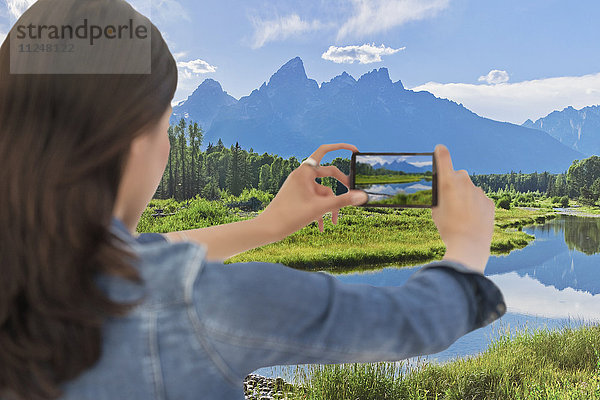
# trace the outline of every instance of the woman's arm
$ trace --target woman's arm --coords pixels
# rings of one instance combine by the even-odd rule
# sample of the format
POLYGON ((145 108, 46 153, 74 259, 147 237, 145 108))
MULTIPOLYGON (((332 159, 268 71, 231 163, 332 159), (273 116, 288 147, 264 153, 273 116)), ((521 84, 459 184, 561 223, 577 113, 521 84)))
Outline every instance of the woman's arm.
MULTIPOLYGON (((318 220, 319 228, 323 232, 323 215, 332 212, 332 223, 336 223, 339 209, 346 206, 364 204, 367 200, 367 195, 361 190, 350 190, 344 194, 336 196, 331 189, 314 181, 318 177, 334 177, 348 188, 350 184, 349 177, 334 166, 313 166, 302 164, 288 175, 278 193, 263 212, 253 219, 226 224, 191 230, 172 232, 164 234, 169 241, 189 240, 207 245, 207 260, 221 261, 248 250, 281 240, 315 220, 318 220)), ((343 149, 358 151, 355 146, 343 143, 321 145, 310 157, 319 162, 327 152, 343 149)))
POLYGON ((211 346, 223 373, 233 381, 238 381, 257 368, 275 365, 318 363, 396 361, 417 355, 432 354, 445 349, 464 334, 488 324, 502 315, 506 309, 501 292, 489 279, 461 264, 445 260, 428 264, 409 278, 405 284, 397 287, 376 287, 371 285, 343 283, 329 274, 296 270, 280 264, 257 262, 227 264, 225 268, 219 263, 205 263, 194 281, 189 300, 195 307, 191 317, 198 336, 211 346))
POLYGON ((164 233, 168 240, 173 242, 185 240, 205 244, 207 248, 206 259, 210 261, 222 261, 235 255, 251 249, 275 242, 282 239, 274 227, 275 226, 262 222, 261 218, 255 217, 256 218, 231 223, 189 230, 164 233))

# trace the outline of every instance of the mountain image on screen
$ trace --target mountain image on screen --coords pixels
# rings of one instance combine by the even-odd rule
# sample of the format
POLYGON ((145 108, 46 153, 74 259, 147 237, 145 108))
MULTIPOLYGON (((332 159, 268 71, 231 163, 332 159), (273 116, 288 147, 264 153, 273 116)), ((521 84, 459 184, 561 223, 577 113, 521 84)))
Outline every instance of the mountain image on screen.
POLYGON ((356 155, 355 188, 365 191, 368 195, 367 205, 375 205, 424 206, 432 206, 432 155, 426 155, 402 156, 396 155, 356 155))

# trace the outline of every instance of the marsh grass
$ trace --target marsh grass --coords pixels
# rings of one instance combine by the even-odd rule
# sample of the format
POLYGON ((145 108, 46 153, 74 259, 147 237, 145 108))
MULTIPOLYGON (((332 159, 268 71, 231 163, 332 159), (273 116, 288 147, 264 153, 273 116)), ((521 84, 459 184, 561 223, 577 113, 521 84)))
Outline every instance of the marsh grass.
POLYGON ((558 214, 550 207, 543 207, 534 210, 512 207, 511 209, 507 210, 501 208, 497 208, 495 214, 495 225, 500 228, 520 227, 538 223, 543 223, 545 220, 555 218, 558 214))
MULTIPOLYGON (((326 270, 334 272, 344 272, 379 269, 386 266, 404 266, 424 263, 442 258, 446 250, 431 216, 431 209, 403 209, 375 207, 349 207, 340 208, 338 222, 333 226, 330 212, 324 219, 324 232, 320 232, 315 221, 282 240, 250 250, 227 259, 224 263, 259 261, 281 263, 294 268, 309 270, 326 270)), ((239 209, 230 209, 225 204, 231 201, 242 201, 246 199, 229 196, 226 201, 209 201, 198 196, 190 201, 179 203, 173 200, 152 200, 142 215, 137 228, 137 232, 166 232, 193 229, 248 219, 238 216, 239 209), (165 213, 176 212, 171 216, 156 218, 152 217, 155 208, 162 208, 165 213)), ((543 221, 556 215, 551 209, 529 210, 513 208, 509 210, 496 209, 496 225, 491 245, 491 254, 506 254, 512 250, 526 246, 534 237, 521 231, 507 229, 543 221)), ((266 196, 263 201, 270 200, 266 196)))
POLYGON ((319 400, 434 399, 496 400, 507 399, 600 399, 600 325, 555 329, 523 330, 516 332, 506 332, 493 339, 487 350, 477 356, 451 361, 444 364, 421 362, 411 366, 406 361, 359 364, 336 364, 310 365, 305 368, 298 368, 295 378, 295 388, 288 398, 319 400))

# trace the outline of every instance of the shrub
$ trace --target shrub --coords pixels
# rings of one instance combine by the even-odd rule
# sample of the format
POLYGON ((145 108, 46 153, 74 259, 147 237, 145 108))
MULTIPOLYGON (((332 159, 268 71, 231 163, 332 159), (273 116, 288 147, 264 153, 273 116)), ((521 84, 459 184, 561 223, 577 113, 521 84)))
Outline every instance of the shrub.
POLYGON ((569 203, 569 199, 568 196, 562 196, 564 197, 560 198, 560 203, 563 208, 566 207, 568 207, 569 203))
POLYGON ((498 201, 496 205, 497 205, 497 207, 503 208, 508 210, 510 209, 511 199, 510 195, 503 195, 498 201))

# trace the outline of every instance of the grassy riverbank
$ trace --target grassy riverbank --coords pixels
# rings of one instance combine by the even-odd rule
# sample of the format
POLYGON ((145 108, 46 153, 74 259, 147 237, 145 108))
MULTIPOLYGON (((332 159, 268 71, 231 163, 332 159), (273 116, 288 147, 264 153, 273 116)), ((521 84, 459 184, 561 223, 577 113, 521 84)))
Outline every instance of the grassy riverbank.
MULTIPOLYGON (((430 209, 395 209, 354 207, 350 206, 340 209, 338 223, 333 225, 329 214, 324 220, 324 232, 320 233, 316 221, 278 242, 244 252, 228 259, 224 263, 259 261, 282 263, 291 267, 310 270, 327 270, 337 272, 348 272, 358 269, 372 269, 390 265, 412 265, 442 258, 446 250, 432 219, 430 209)), ((240 216, 220 202, 197 198, 186 203, 179 204, 173 200, 152 200, 147 209, 143 213, 137 228, 137 232, 165 232, 198 228, 238 221, 249 218, 240 216), (165 213, 176 212, 172 216, 153 218, 154 208, 162 208, 165 213)), ((556 215, 551 209, 528 210, 515 208, 508 210, 497 208, 496 213, 496 225, 491 246, 492 254, 503 254, 527 245, 534 237, 518 230, 520 226, 541 222, 556 215)))
POLYGON ((503 334, 493 340, 488 349, 480 355, 443 364, 425 363, 408 368, 408 372, 403 372, 403 362, 395 363, 390 362, 367 364, 310 365, 307 372, 299 368, 294 392, 287 395, 289 399, 331 400, 430 399, 500 400, 525 399, 539 400, 544 399, 600 399, 600 326, 593 326, 555 330, 540 330, 533 332, 522 331, 517 334, 503 334))
POLYGON ((578 206, 575 208, 571 208, 575 215, 576 214, 600 215, 600 206, 594 205, 595 206, 586 205, 582 205, 572 200, 570 208, 574 205, 578 206))

